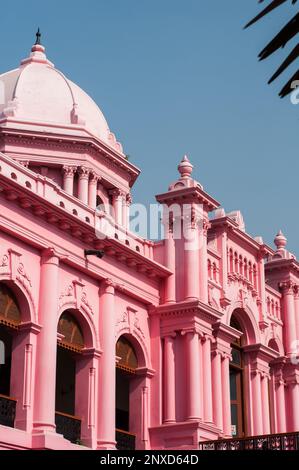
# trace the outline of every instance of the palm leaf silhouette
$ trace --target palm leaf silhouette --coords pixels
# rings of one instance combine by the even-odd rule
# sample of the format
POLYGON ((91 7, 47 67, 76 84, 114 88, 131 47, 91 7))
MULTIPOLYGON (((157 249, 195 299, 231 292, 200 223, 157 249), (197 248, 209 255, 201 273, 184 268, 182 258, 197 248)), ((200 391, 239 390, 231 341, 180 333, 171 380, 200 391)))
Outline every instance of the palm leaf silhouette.
MULTIPOLYGON (((258 55, 259 60, 264 60, 278 50, 278 49, 283 48, 299 33, 299 11, 291 19, 277 34, 258 55)), ((272 0, 259 14, 246 24, 245 28, 251 26, 262 18, 287 2, 291 3, 292 5, 296 4, 298 0, 272 0)), ((272 76, 268 82, 270 84, 295 61, 299 58, 299 42, 292 50, 287 57, 272 76)), ((282 98, 289 94, 295 87, 295 81, 299 80, 299 68, 280 91, 279 96, 282 98)), ((259 3, 263 3, 265 0, 259 0, 259 3)))

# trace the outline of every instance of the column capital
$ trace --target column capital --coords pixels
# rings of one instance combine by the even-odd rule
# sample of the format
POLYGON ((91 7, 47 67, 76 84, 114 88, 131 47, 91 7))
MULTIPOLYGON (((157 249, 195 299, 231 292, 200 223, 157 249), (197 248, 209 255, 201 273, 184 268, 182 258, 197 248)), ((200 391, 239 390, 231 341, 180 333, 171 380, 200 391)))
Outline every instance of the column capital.
POLYGON ((293 281, 289 280, 287 280, 279 283, 279 289, 283 295, 293 295, 294 293, 294 289, 295 285, 293 281))
POLYGON ((102 288, 104 292, 112 294, 116 293, 115 292, 116 286, 117 286, 115 282, 109 278, 107 278, 101 281, 101 288, 102 288))
POLYGON ((198 336, 201 340, 203 333, 195 327, 194 328, 190 327, 191 328, 186 328, 181 330, 180 334, 183 336, 190 335, 198 335, 198 336))
POLYGON ((299 284, 294 284, 293 286, 294 296, 295 294, 295 299, 299 299, 299 284))
POLYGON ((90 184, 97 184, 100 180, 101 182, 102 177, 96 174, 97 173, 93 170, 91 170, 90 173, 90 184))
POLYGON ((115 188, 110 191, 109 190, 109 194, 110 194, 115 198, 125 197, 125 192, 118 188, 115 188))
POLYGON ((62 169, 63 169, 64 176, 68 176, 70 177, 74 175, 77 170, 77 167, 76 166, 64 165, 62 169))
POLYGON ((165 341, 165 339, 170 340, 174 340, 177 335, 177 333, 175 332, 167 332, 161 335, 161 336, 165 341))
POLYGON ((127 193, 126 196, 126 201, 127 205, 131 205, 132 203, 132 199, 133 201, 131 193, 127 193))
POLYGON ((47 264, 59 265, 60 256, 55 249, 56 248, 50 247, 42 251, 41 256, 41 263, 42 265, 47 264))
POLYGON ((89 177, 89 173, 90 175, 91 169, 89 168, 84 166, 80 166, 78 170, 79 177, 82 179, 88 179, 89 177))

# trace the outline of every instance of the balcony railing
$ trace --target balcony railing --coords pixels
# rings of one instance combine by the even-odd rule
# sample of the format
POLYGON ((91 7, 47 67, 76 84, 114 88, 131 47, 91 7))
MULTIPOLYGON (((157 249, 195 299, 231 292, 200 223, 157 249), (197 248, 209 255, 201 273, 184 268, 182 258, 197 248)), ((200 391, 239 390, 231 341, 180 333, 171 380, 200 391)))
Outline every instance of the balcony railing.
POLYGON ((65 438, 73 443, 78 444, 80 443, 81 431, 81 419, 77 417, 65 413, 57 412, 56 410, 55 416, 56 432, 63 435, 65 438))
POLYGON ((199 443, 199 450, 226 450, 230 451, 234 450, 238 451, 247 450, 299 450, 299 431, 294 433, 276 434, 256 436, 244 438, 237 438, 213 441, 204 441, 199 443))
POLYGON ((136 437, 135 435, 123 430, 116 429, 116 449, 119 450, 135 450, 135 441, 136 437))
POLYGON ((2 425, 10 427, 14 427, 15 416, 16 410, 16 400, 10 397, 8 397, 4 395, 0 395, 0 425, 2 425))

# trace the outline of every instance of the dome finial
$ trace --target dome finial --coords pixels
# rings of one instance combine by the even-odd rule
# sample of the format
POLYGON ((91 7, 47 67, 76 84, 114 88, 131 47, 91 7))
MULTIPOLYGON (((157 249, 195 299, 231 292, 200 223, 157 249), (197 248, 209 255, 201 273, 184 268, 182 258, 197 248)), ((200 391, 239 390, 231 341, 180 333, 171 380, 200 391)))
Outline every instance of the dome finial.
POLYGON ((38 29, 36 33, 36 38, 35 45, 41 45, 41 36, 40 29, 38 26, 38 29))
POLYGON ((274 242, 277 248, 277 250, 281 250, 285 249, 285 248, 287 244, 287 239, 284 235, 280 229, 276 236, 274 240, 274 242))
POLYGON ((178 170, 181 175, 181 178, 190 178, 193 169, 193 165, 191 164, 187 155, 185 155, 182 160, 178 166, 178 170))

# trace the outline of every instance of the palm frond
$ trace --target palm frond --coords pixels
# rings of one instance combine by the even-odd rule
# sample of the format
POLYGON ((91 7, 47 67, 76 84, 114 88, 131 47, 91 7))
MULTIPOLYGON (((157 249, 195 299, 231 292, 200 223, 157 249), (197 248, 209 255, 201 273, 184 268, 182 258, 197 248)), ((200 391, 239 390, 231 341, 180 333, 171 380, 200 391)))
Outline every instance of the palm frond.
MULTIPOLYGON (((297 13, 291 19, 265 47, 259 54, 259 60, 264 60, 270 56, 279 49, 285 47, 291 39, 293 39, 299 32, 299 13, 297 13)), ((249 27, 274 10, 289 1, 292 5, 296 4, 298 0, 272 0, 259 14, 246 24, 245 28, 249 27)), ((268 82, 270 84, 295 61, 299 58, 299 44, 297 44, 285 60, 273 75, 268 82)), ((299 77, 299 69, 282 89, 279 94, 280 97, 283 97, 290 93, 293 89, 292 83, 299 77)), ((259 3, 263 3, 265 0, 259 0, 259 3)))

